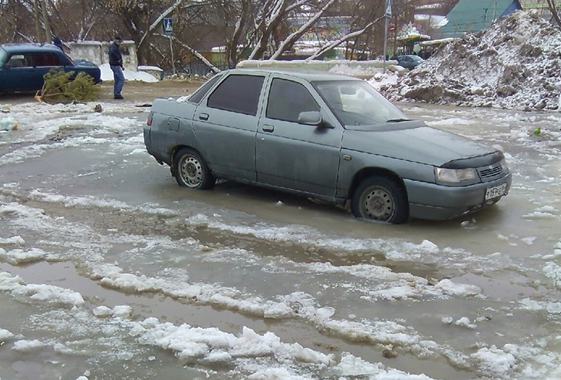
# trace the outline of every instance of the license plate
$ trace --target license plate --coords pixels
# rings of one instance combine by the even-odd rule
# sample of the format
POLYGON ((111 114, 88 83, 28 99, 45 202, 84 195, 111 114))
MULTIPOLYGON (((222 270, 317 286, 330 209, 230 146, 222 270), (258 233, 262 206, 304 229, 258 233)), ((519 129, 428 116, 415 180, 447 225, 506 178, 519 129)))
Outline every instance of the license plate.
POLYGON ((508 183, 503 183, 503 184, 493 187, 488 188, 486 189, 485 198, 486 201, 492 199, 502 196, 506 194, 507 184, 508 183))

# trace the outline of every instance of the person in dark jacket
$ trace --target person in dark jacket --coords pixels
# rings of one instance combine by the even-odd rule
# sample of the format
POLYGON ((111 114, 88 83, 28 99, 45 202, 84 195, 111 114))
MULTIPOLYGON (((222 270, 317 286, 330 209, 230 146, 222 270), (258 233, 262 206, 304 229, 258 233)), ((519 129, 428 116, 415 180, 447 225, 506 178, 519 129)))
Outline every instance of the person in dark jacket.
POLYGON ((109 54, 109 63, 110 67, 113 72, 114 76, 114 99, 123 99, 121 93, 125 80, 123 72, 123 62, 122 55, 120 50, 120 46, 122 42, 122 38, 117 36, 109 47, 108 56, 109 54))
POLYGON ((54 35, 53 40, 53 44, 56 46, 61 50, 63 50, 63 45, 61 39, 56 35, 54 35))

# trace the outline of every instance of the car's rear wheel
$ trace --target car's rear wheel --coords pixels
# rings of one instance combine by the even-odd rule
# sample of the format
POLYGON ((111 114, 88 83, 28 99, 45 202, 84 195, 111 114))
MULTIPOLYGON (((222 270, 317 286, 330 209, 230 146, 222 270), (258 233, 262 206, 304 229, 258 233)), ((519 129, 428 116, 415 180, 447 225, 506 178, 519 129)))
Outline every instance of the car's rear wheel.
POLYGON ((409 215, 408 203, 405 189, 394 181, 386 177, 380 176, 374 176, 367 178, 361 182, 354 193, 351 204, 352 213, 355 217, 395 224, 405 223, 408 219, 409 215))
POLYGON ((188 148, 181 148, 175 155, 173 172, 177 182, 181 186, 203 190, 212 188, 214 185, 216 180, 210 171, 206 163, 199 153, 192 149, 188 148))

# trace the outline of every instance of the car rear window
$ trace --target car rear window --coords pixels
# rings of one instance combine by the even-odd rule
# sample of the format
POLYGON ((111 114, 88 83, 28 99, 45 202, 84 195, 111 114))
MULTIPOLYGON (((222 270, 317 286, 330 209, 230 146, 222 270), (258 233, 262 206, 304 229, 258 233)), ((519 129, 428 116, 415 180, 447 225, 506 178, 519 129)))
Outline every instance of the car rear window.
POLYGON ((261 91, 264 80, 264 76, 248 75, 231 75, 218 86, 210 96, 207 103, 208 107, 250 115, 256 115, 261 91))
POLYGON ((197 104, 201 101, 203 97, 207 94, 209 90, 221 77, 220 75, 216 75, 207 81, 192 94, 188 99, 189 102, 197 104))

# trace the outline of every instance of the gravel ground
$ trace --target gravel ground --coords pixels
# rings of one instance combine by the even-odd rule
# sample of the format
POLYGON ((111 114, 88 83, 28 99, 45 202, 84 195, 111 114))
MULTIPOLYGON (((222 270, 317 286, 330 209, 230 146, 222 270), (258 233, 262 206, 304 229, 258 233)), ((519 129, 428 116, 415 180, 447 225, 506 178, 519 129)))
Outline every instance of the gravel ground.
MULTIPOLYGON (((183 96, 193 92, 204 82, 204 80, 182 81, 165 80, 160 82, 152 83, 133 81, 126 82, 123 90, 123 94, 125 102, 132 102, 142 104, 150 104, 156 97, 177 96, 183 96)), ((19 104, 29 102, 33 100, 34 94, 9 94, 7 95, 0 95, 0 104, 19 104)), ((106 102, 117 103, 124 101, 118 100, 113 100, 113 82, 106 82, 101 85, 101 90, 99 94, 99 102, 106 102)))

